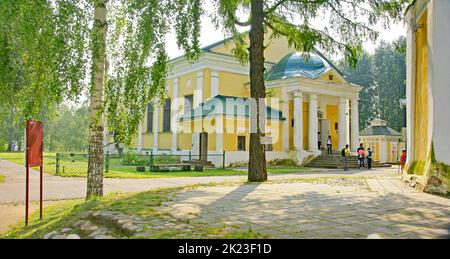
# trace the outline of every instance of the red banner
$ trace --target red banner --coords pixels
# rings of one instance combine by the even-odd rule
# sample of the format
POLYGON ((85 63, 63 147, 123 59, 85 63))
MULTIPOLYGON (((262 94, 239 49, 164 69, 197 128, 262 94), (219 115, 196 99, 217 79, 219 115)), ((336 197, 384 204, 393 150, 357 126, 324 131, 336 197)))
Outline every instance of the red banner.
POLYGON ((26 134, 26 146, 27 150, 26 155, 27 153, 26 161, 27 165, 31 167, 38 166, 43 166, 43 125, 41 122, 29 120, 27 121, 26 134))

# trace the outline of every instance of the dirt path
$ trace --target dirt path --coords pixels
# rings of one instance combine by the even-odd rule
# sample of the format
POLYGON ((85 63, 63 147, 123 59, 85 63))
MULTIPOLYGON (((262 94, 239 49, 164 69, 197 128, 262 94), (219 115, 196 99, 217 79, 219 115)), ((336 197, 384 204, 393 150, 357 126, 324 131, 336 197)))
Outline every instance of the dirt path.
MULTIPOLYGON (((25 211, 25 204, 0 204, 0 236, 8 230, 10 226, 16 223, 20 220, 24 219, 25 211)), ((34 212, 39 210, 39 203, 33 202, 29 206, 30 214, 34 212)), ((44 204, 44 214, 46 207, 56 203, 59 201, 49 201, 44 204)))

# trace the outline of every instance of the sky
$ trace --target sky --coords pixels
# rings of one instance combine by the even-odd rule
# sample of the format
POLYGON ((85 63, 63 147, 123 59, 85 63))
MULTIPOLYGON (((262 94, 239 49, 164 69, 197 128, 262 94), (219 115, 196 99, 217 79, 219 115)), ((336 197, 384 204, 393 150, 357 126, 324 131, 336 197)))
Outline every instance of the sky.
MULTIPOLYGON (((387 42, 391 42, 395 40, 399 37, 406 34, 406 28, 405 23, 401 22, 396 24, 392 24, 390 30, 384 30, 380 27, 375 29, 380 32, 380 36, 377 42, 368 41, 364 43, 364 47, 369 53, 373 53, 376 47, 383 40, 387 42)), ((200 44, 201 47, 220 41, 224 39, 224 35, 220 29, 217 31, 209 17, 203 16, 201 25, 200 44)), ((180 50, 177 46, 175 37, 174 33, 167 36, 166 44, 166 48, 171 59, 183 55, 183 51, 180 50)), ((242 28, 242 32, 250 29, 248 28, 242 28)), ((318 24, 317 28, 318 27, 323 27, 323 24, 318 24)), ((332 58, 337 58, 335 57, 329 57, 332 58)))

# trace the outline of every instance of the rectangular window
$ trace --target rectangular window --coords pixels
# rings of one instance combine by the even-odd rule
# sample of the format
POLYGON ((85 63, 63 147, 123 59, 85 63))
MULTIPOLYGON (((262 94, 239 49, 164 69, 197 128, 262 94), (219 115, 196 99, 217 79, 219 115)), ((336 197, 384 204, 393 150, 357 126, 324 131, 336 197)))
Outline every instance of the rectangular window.
POLYGON ((147 133, 149 133, 153 132, 153 106, 150 102, 147 106, 147 125, 146 123, 147 129, 147 133))
POLYGON ((186 95, 184 101, 184 113, 186 114, 192 111, 193 103, 193 95, 186 95))
POLYGON ((165 102, 163 110, 163 132, 170 132, 171 128, 171 100, 169 97, 165 102))
POLYGON ((237 145, 238 151, 245 151, 246 149, 246 137, 244 136, 238 136, 238 141, 237 145))

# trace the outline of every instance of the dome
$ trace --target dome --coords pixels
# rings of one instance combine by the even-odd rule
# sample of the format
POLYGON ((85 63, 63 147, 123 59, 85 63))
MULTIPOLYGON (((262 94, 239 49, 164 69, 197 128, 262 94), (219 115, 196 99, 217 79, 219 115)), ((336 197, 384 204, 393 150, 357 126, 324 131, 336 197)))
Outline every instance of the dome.
POLYGON ((268 74, 266 80, 269 81, 288 78, 297 77, 316 78, 325 72, 330 68, 330 64, 323 58, 317 54, 311 53, 309 55, 309 59, 304 53, 300 52, 294 52, 289 54, 279 61, 279 62, 268 74))

